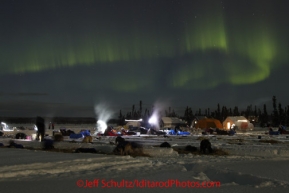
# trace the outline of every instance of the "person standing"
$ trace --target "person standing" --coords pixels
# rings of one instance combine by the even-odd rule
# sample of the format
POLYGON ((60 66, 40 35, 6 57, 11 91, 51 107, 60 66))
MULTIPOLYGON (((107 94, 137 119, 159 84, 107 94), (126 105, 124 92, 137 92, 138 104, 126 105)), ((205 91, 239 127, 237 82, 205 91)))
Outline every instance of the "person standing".
POLYGON ((36 140, 44 141, 42 140, 44 140, 45 128, 44 118, 43 118, 39 116, 38 115, 36 119, 37 135, 36 140))

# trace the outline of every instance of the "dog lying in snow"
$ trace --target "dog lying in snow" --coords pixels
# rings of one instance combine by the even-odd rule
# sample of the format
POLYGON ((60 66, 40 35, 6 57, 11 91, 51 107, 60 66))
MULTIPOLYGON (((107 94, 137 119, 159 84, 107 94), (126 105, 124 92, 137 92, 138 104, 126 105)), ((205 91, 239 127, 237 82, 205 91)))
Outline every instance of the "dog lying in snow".
POLYGON ((60 134, 55 134, 53 137, 54 141, 58 142, 63 141, 63 136, 60 134))
POLYGON ((82 143, 92 143, 93 139, 92 140, 92 136, 85 136, 82 141, 82 143))
POLYGON ((25 147, 21 144, 19 144, 15 143, 12 139, 11 141, 10 139, 9 144, 7 147, 12 148, 10 147, 15 148, 23 148, 25 147))
POLYGON ((119 136, 117 138, 116 136, 115 143, 117 145, 114 151, 114 153, 119 153, 121 155, 129 155, 133 153, 132 145, 131 142, 125 141, 125 139, 119 136))
POLYGON ((164 142, 160 144, 160 147, 170 148, 171 146, 168 142, 164 142))
POLYGON ((26 139, 26 134, 24 133, 17 133, 15 136, 16 139, 26 139))
POLYGON ((212 153, 212 150, 210 141, 207 139, 203 139, 200 144, 200 152, 205 153, 208 151, 210 153, 212 153))

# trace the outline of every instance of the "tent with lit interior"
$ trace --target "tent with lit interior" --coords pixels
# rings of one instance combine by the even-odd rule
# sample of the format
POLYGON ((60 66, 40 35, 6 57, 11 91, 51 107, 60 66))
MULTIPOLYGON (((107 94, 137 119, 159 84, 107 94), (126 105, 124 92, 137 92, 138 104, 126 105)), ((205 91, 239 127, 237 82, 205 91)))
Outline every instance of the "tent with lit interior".
POLYGON ((196 124, 195 123, 195 128, 207 129, 208 128, 217 128, 222 129, 223 127, 221 123, 218 119, 210 118, 204 118, 199 120, 198 120, 196 124))
POLYGON ((227 129, 225 130, 230 130, 228 129, 233 128, 243 130, 252 130, 254 126, 253 125, 253 124, 248 121, 244 116, 228 116, 223 122, 223 128, 227 129))

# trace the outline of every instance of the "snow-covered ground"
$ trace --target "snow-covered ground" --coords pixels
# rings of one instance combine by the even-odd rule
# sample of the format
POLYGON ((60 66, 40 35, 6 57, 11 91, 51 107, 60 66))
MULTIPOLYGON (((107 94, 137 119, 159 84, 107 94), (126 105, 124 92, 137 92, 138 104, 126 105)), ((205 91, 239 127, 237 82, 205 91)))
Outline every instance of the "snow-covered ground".
MULTIPOLYGON (((193 191, 202 192, 285 192, 289 187, 289 173, 288 169, 289 159, 289 139, 287 135, 269 136, 264 133, 267 129, 257 128, 247 133, 239 133, 234 136, 203 136, 198 133, 190 136, 171 136, 167 137, 159 136, 139 136, 127 137, 126 140, 138 142, 144 144, 144 151, 151 157, 137 157, 113 155, 107 155, 115 148, 113 144, 115 137, 95 137, 92 144, 72 143, 66 138, 64 142, 53 143, 55 148, 72 149, 83 147, 94 148, 108 154, 77 153, 65 153, 37 150, 42 147, 42 143, 36 141, 18 140, 13 141, 26 147, 33 147, 34 150, 0 147, 0 192, 110 192, 148 192, 178 192, 189 192, 193 191), (174 147, 182 148, 189 144, 198 148, 202 137, 209 138, 214 149, 222 149, 230 154, 224 156, 183 154, 179 154, 171 148, 159 148, 159 144, 166 141, 174 147), (119 185, 112 189, 107 186, 119 185), (205 186, 197 188, 200 184, 205 186)), ((64 128, 77 131, 83 129, 94 129, 93 125, 59 125, 54 129, 64 128)), ((1 137, 0 144, 9 145, 9 138, 1 137)), ((46 133, 52 133, 51 129, 46 133)))

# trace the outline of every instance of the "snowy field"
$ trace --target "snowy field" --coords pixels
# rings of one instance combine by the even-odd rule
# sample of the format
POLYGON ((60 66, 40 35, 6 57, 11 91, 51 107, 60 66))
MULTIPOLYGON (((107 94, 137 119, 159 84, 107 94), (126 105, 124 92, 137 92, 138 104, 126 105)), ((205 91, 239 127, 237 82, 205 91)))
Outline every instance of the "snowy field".
MULTIPOLYGON (((25 147, 34 148, 34 150, 1 147, 0 152, 0 186, 1 192, 91 192, 161 192, 165 191, 170 192, 249 192, 286 192, 289 188, 289 139, 287 135, 269 136, 265 134, 266 128, 256 128, 255 130, 245 133, 238 133, 234 136, 207 135, 203 137, 199 132, 189 136, 150 136, 146 135, 125 137, 129 141, 136 141, 144 145, 144 151, 150 157, 137 157, 114 155, 109 155, 114 148, 113 143, 116 137, 94 137, 93 144, 84 144, 80 142, 72 143, 65 137, 65 141, 54 143, 55 149, 75 149, 81 147, 94 148, 107 154, 77 153, 64 153, 39 150, 43 144, 37 141, 21 140, 14 140, 17 144, 21 144, 25 147), (223 156, 209 155, 179 154, 171 148, 162 148, 158 147, 162 142, 166 141, 174 147, 182 148, 189 144, 198 148, 202 137, 208 138, 212 144, 214 150, 220 149, 229 153, 223 156)), ((55 129, 64 128, 76 131, 87 129, 93 131, 95 125, 56 125, 55 129)), ((0 142, 7 146, 10 139, 6 137, 1 137, 0 142)), ((47 130, 46 134, 52 134, 52 130, 47 130)))

